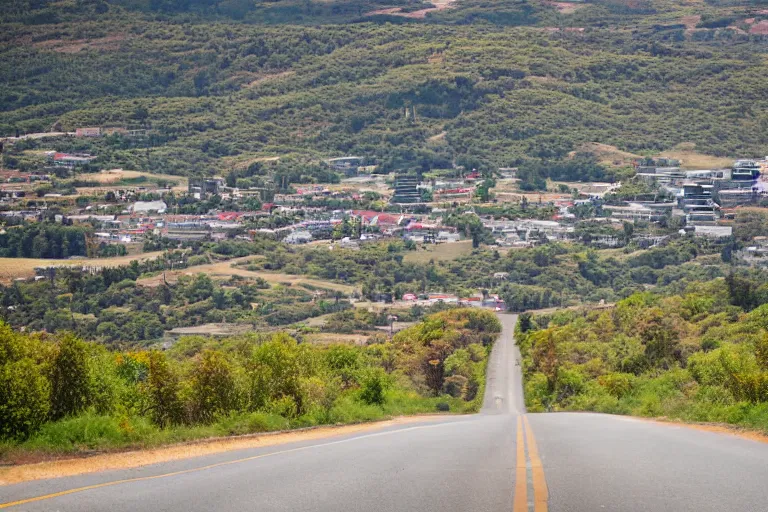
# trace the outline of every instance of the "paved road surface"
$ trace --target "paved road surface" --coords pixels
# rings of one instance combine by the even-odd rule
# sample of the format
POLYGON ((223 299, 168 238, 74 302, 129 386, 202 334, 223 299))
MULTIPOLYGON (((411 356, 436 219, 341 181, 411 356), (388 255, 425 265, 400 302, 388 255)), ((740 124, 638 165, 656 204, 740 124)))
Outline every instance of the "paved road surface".
POLYGON ((516 347, 511 339, 515 316, 503 316, 505 329, 493 352, 483 413, 474 416, 446 417, 345 437, 225 453, 144 467, 0 487, 0 504, 51 494, 48 498, 6 507, 11 510, 44 511, 125 511, 148 510, 173 512, 226 511, 401 512, 506 511, 627 511, 768 512, 768 445, 729 436, 632 419, 593 414, 524 414, 516 347), (61 491, 103 484, 107 485, 56 496, 61 491))

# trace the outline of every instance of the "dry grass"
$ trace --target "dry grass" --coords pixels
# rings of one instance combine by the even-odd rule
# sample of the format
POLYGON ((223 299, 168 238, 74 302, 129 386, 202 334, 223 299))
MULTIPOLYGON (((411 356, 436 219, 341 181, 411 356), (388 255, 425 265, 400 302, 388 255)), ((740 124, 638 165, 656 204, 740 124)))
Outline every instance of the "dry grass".
POLYGON ((362 346, 366 344, 366 343, 371 334, 350 334, 328 333, 312 333, 305 336, 305 341, 315 344, 322 345, 327 345, 339 343, 362 346))
POLYGON ((434 142, 443 141, 444 139, 447 134, 446 130, 428 138, 428 142, 434 142))
POLYGON ((390 15, 416 19, 425 18, 428 13, 430 12, 443 10, 451 8, 455 0, 431 0, 430 2, 434 7, 408 12, 403 12, 401 7, 385 8, 365 13, 364 16, 383 15, 390 15))
POLYGON ((174 336, 234 336, 248 333, 254 330, 252 326, 247 324, 215 323, 209 323, 196 326, 174 328, 166 332, 166 334, 174 336))
POLYGON ((579 9, 587 6, 588 4, 581 2, 567 2, 549 1, 545 1, 544 3, 551 6, 555 7, 561 14, 571 14, 575 12, 579 9))
POLYGON ((691 143, 681 143, 671 150, 660 153, 660 156, 676 159, 681 161, 681 168, 691 170, 721 168, 727 168, 733 165, 735 159, 702 154, 695 150, 695 144, 691 143))
POLYGON ((8 282, 16 278, 25 278, 35 276, 35 267, 56 266, 68 266, 107 267, 114 267, 126 265, 134 260, 143 261, 156 258, 163 254, 163 250, 139 255, 132 255, 108 258, 77 259, 59 260, 27 258, 0 258, 0 282, 8 282))
POLYGON ((405 255, 404 260, 409 263, 427 263, 431 260, 438 261, 450 261, 462 256, 469 254, 472 250, 472 241, 461 241, 452 243, 444 243, 433 245, 426 245, 421 247, 416 251, 410 251, 405 255))
POLYGON ((249 83, 244 86, 250 88, 272 80, 289 77, 296 73, 290 70, 289 71, 285 71, 274 73, 269 74, 265 74, 256 78, 249 83))
POLYGON ((114 51, 120 49, 120 43, 129 37, 124 34, 113 34, 113 35, 101 38, 69 40, 57 39, 42 41, 32 44, 37 48, 54 51, 54 52, 71 54, 80 52, 83 50, 114 51))
MULTIPOLYGON (((215 279, 226 280, 235 275, 247 278, 261 278, 271 284, 287 284, 295 286, 304 284, 320 288, 340 291, 346 294, 351 294, 354 290, 353 286, 296 275, 283 273, 263 271, 251 271, 241 267, 232 266, 236 263, 253 260, 253 256, 191 267, 186 269, 166 273, 166 279, 170 282, 175 282, 181 274, 190 276, 202 273, 206 274, 215 279)), ((137 284, 145 286, 159 286, 163 280, 162 274, 148 278, 138 279, 137 284)))
MULTIPOLYGON (((682 169, 692 170, 730 167, 733 163, 734 159, 706 155, 696 151, 694 143, 681 143, 670 150, 661 152, 658 156, 680 160, 682 169)), ((586 143, 578 150, 593 153, 601 164, 609 166, 620 167, 631 165, 633 160, 642 156, 620 150, 614 146, 598 143, 586 143)))
POLYGON ((171 190, 186 192, 188 189, 188 178, 180 176, 160 174, 154 174, 146 172, 118 169, 105 170, 95 174, 81 174, 80 178, 91 181, 95 181, 103 185, 108 186, 113 185, 117 187, 121 180, 143 177, 156 180, 166 180, 170 182, 175 182, 178 184, 171 190))
POLYGON ((585 144, 579 148, 580 151, 589 152, 595 155, 599 162, 604 165, 618 167, 622 167, 632 165, 633 160, 642 157, 632 153, 623 151, 614 146, 594 142, 585 144))

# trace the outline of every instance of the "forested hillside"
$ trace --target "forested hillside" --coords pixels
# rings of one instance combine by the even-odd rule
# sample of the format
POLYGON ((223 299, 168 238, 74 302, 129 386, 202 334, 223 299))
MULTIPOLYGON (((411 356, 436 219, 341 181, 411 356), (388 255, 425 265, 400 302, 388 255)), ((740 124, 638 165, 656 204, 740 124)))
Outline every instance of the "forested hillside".
POLYGON ((105 126, 150 129, 147 136, 23 142, 9 163, 29 166, 40 149, 86 150, 100 156, 97 164, 188 175, 225 172, 263 157, 282 156, 287 167, 323 157, 358 154, 387 168, 448 168, 454 163, 475 167, 516 165, 528 160, 558 160, 593 140, 638 153, 649 153, 691 141, 700 152, 734 156, 761 156, 768 141, 767 40, 760 23, 768 15, 754 7, 699 3, 682 5, 661 0, 626 3, 607 0, 562 6, 534 0, 524 2, 460 0, 449 9, 427 12, 423 18, 366 14, 381 8, 421 9, 432 4, 403 2, 295 2, 115 0, 68 0, 59 2, 16 0, 0 15, 0 135, 105 126))

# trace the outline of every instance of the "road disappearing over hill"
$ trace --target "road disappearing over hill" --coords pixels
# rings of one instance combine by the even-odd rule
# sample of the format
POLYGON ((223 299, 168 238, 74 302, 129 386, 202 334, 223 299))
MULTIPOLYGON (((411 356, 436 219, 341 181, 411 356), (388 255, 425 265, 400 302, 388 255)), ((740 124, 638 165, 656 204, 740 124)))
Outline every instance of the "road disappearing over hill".
POLYGON ((525 414, 518 351, 513 342, 514 315, 501 315, 504 327, 489 364, 488 381, 482 413, 471 416, 438 416, 414 423, 392 426, 359 434, 191 458, 136 468, 0 486, 0 508, 29 511, 97 511, 124 512, 140 510, 191 512, 216 510, 237 511, 389 512, 528 511, 542 512, 647 511, 708 511, 768 511, 768 444, 732 436, 631 418, 581 413, 525 414))

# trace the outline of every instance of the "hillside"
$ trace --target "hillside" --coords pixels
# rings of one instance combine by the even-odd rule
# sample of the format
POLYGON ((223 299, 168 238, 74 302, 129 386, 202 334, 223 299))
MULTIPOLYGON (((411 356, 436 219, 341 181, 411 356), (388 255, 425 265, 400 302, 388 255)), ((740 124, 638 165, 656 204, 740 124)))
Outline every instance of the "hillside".
POLYGON ((278 172, 292 173, 310 160, 348 154, 362 155, 386 169, 450 167, 454 163, 476 167, 516 165, 530 159, 560 159, 590 143, 608 144, 628 153, 651 154, 692 143, 699 153, 722 156, 763 156, 768 136, 766 61, 761 56, 768 46, 763 30, 768 14, 758 8, 708 3, 677 4, 660 0, 625 4, 608 0, 586 3, 460 1, 436 11, 428 3, 274 2, 120 1, 15 2, 2 16, 0 47, 0 135, 56 130, 70 132, 82 126, 117 126, 150 131, 138 137, 66 138, 23 141, 6 158, 6 167, 34 165, 40 150, 88 151, 99 156, 98 166, 183 175, 215 174, 246 167, 259 158, 281 156, 278 172))

